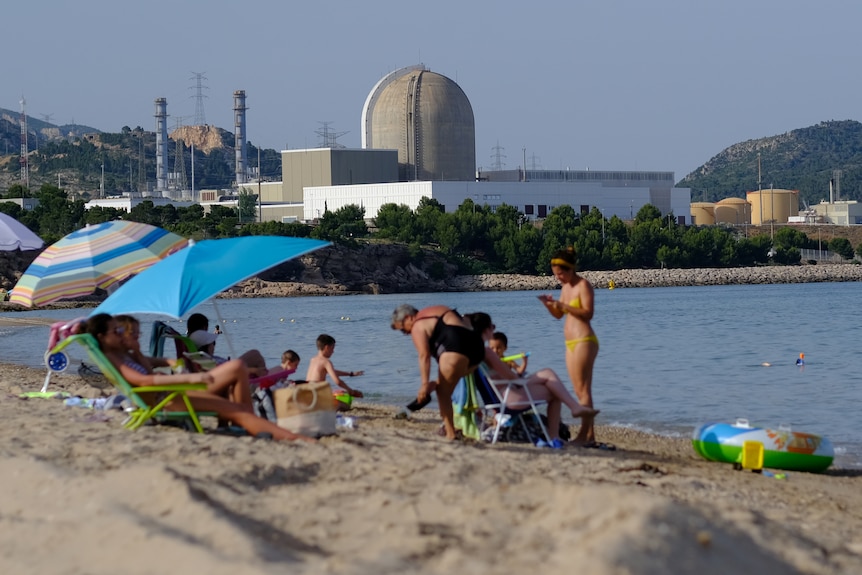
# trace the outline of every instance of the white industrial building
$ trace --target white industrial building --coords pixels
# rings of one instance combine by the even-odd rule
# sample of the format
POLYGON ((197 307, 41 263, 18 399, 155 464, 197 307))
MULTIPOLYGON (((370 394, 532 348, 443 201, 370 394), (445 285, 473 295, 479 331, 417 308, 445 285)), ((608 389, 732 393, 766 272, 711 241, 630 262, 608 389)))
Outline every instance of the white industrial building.
POLYGON ((672 212, 680 224, 690 224, 690 188, 669 188, 658 194, 647 186, 607 186, 602 181, 582 182, 512 182, 416 181, 369 184, 305 187, 303 195, 303 219, 310 222, 318 218, 327 210, 334 211, 349 204, 364 207, 366 219, 375 218, 382 205, 389 203, 404 205, 415 211, 422 197, 433 199, 442 204, 447 212, 453 212, 468 198, 478 205, 487 205, 493 209, 503 204, 514 207, 530 219, 542 219, 557 206, 569 205, 581 214, 597 207, 607 219, 616 216, 625 220, 632 219, 643 206, 649 204, 655 205, 664 213, 672 212))

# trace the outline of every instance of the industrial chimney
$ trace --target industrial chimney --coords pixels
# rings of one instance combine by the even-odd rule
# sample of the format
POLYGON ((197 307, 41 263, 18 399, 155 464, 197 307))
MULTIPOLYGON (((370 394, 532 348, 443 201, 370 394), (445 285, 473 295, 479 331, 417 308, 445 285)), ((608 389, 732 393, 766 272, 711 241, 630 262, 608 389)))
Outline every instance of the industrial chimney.
POLYGON ((156 110, 155 114, 156 122, 156 192, 163 192, 167 190, 167 169, 168 165, 167 150, 168 135, 167 130, 166 98, 157 98, 155 101, 156 110))
POLYGON ((235 125, 235 163, 236 181, 237 185, 246 183, 247 179, 246 137, 246 119, 245 90, 238 90, 233 93, 234 99, 235 125))

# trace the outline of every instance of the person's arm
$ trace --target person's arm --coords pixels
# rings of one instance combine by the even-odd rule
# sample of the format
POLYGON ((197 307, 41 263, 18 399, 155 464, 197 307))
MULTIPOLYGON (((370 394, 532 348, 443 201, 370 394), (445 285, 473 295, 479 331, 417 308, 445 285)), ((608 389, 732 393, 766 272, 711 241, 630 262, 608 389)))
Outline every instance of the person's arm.
POLYGON ((484 361, 493 373, 496 378, 505 379, 516 379, 519 377, 507 363, 503 362, 495 352, 486 346, 484 361))
POLYGON ((341 379, 340 375, 346 375, 345 372, 335 369, 331 361, 327 361, 325 365, 326 373, 332 378, 333 382, 344 390, 353 397, 361 398, 363 395, 361 391, 354 389, 341 379))
POLYGON ((528 358, 529 357, 525 356, 522 363, 518 365, 517 361, 513 362, 515 367, 515 371, 521 376, 525 373, 527 369, 528 358))
POLYGON ((124 379, 134 386, 169 385, 183 383, 202 383, 209 384, 213 382, 213 378, 211 374, 204 372, 200 373, 161 375, 163 374, 142 374, 134 369, 122 363, 118 364, 112 359, 111 361, 120 372, 124 379))
POLYGON ((417 350, 421 384, 417 399, 421 402, 425 400, 434 390, 436 386, 436 382, 430 380, 431 370, 431 352, 428 340, 428 335, 423 329, 414 327, 410 335, 417 350))
POLYGON ((555 300, 553 296, 545 294, 537 297, 543 304, 552 316, 558 319, 562 318, 565 314, 562 308, 562 302, 555 300))

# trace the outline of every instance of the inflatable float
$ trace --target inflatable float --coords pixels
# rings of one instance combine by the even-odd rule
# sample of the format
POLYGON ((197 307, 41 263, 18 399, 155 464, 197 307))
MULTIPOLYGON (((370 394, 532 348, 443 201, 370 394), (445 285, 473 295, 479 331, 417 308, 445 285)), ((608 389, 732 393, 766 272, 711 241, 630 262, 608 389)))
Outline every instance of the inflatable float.
POLYGON ((741 419, 734 424, 720 423, 709 423, 696 428, 693 433, 692 442, 694 450, 706 460, 733 463, 744 468, 755 469, 769 468, 787 470, 818 472, 826 470, 832 463, 834 456, 833 446, 827 438, 811 434, 792 431, 789 427, 782 426, 776 430, 750 426, 747 420, 741 419))

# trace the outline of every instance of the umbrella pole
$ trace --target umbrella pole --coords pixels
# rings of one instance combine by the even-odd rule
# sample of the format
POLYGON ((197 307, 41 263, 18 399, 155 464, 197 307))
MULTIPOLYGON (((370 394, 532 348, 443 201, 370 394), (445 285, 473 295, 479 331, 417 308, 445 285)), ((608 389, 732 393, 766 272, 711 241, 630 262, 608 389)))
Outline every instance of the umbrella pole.
MULTIPOLYGON (((233 359, 239 358, 238 357, 232 345, 232 342, 230 337, 226 330, 225 330, 223 334, 227 342, 229 353, 230 351, 230 358, 233 359)), ((224 323, 216 303, 216 298, 213 298, 213 304, 214 310, 216 314, 217 320, 220 325, 224 323)))

